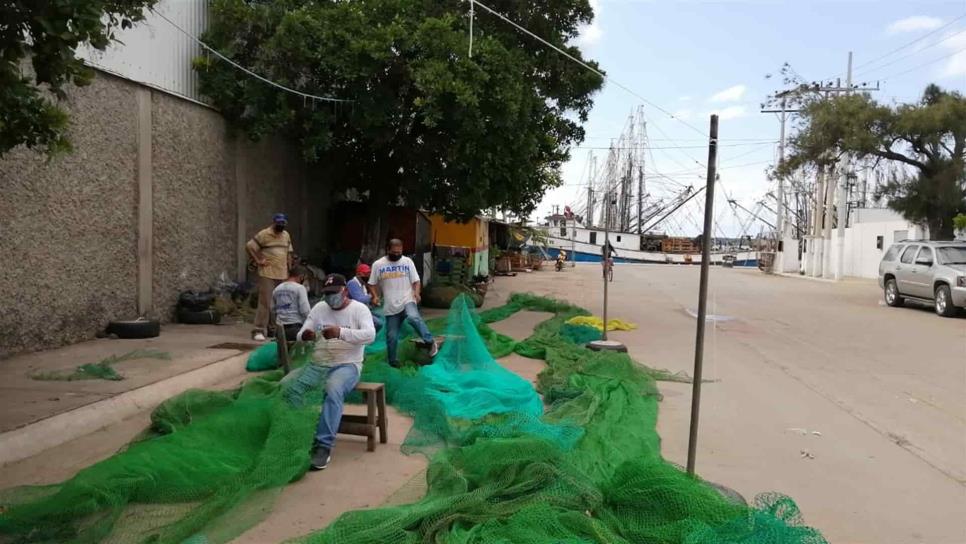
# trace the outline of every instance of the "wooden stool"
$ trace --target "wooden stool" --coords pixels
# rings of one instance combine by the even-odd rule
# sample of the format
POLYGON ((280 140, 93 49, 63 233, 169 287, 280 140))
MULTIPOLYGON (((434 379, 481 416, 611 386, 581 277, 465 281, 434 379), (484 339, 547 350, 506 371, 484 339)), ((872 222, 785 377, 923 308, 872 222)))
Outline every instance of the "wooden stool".
POLYGON ((379 441, 384 444, 388 442, 386 406, 384 383, 360 382, 356 385, 355 390, 361 392, 366 403, 367 409, 366 415, 343 415, 339 428, 339 433, 367 437, 367 451, 375 451, 375 436, 378 428, 379 441))

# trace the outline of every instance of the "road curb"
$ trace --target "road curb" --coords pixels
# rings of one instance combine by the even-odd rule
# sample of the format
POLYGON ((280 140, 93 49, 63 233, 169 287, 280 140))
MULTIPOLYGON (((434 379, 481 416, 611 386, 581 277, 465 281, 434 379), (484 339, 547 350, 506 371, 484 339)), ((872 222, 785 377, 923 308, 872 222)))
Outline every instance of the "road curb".
POLYGON ((842 283, 842 281, 829 278, 808 276, 806 275, 791 273, 775 273, 771 274, 778 277, 797 279, 822 283, 832 283, 830 284, 842 283))
POLYGON ((145 410, 152 409, 169 398, 189 389, 210 386, 236 376, 243 377, 249 353, 245 352, 231 356, 185 373, 134 389, 106 399, 64 412, 8 432, 0 433, 0 466, 28 458, 45 450, 65 443, 121 421, 145 410))

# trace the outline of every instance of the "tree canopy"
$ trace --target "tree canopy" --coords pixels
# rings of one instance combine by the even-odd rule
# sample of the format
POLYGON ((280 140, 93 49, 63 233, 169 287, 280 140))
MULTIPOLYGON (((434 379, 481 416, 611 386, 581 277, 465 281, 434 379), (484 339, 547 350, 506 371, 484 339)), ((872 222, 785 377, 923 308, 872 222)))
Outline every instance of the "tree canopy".
POLYGON ((817 165, 830 165, 846 154, 896 162, 905 166, 906 174, 895 177, 878 190, 888 201, 888 205, 910 221, 928 226, 932 237, 938 239, 952 238, 953 232, 953 217, 966 211, 966 103, 962 94, 930 85, 925 89, 922 99, 917 103, 892 106, 877 103, 864 93, 808 102, 803 108, 799 133, 790 140, 790 154, 779 173, 788 173, 799 168, 817 165))
POLYGON ((81 86, 91 83, 95 72, 75 56, 74 50, 82 43, 103 51, 114 40, 117 29, 126 28, 143 19, 143 9, 152 7, 158 0, 14 0, 0 2, 0 156, 20 144, 51 154, 71 150, 67 133, 69 118, 56 101, 65 97, 65 87, 69 84, 81 86))
MULTIPOLYGON (((196 59, 202 91, 239 128, 254 139, 279 131, 296 141, 308 162, 325 162, 337 190, 355 189, 376 208, 402 202, 461 220, 494 206, 522 216, 531 213, 547 189, 560 184, 559 166, 568 158, 568 147, 584 139, 580 122, 586 120, 593 93, 602 86, 602 78, 549 49, 477 7, 472 57, 468 55, 469 35, 468 3, 460 0, 274 0, 268 1, 214 0, 205 41, 240 64, 279 83, 311 94, 352 100, 344 105, 315 101, 287 93, 242 74, 212 56, 196 59)), ((566 45, 593 16, 588 0, 492 1, 488 5, 580 59, 580 49, 566 45)))

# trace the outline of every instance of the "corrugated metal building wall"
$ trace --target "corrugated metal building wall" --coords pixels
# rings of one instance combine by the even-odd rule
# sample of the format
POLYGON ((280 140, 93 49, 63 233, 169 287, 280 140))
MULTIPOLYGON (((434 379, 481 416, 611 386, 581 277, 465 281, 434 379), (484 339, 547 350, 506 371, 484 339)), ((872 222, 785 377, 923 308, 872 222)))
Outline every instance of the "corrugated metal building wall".
MULTIPOLYGON (((167 21, 149 11, 145 20, 130 29, 120 31, 117 36, 121 42, 108 47, 103 53, 86 46, 77 50, 77 55, 90 65, 113 74, 195 101, 205 102, 198 91, 198 77, 192 66, 192 59, 203 54, 203 48, 167 21)), ((191 35, 199 38, 206 28, 208 19, 208 0, 160 0, 155 9, 191 35)))

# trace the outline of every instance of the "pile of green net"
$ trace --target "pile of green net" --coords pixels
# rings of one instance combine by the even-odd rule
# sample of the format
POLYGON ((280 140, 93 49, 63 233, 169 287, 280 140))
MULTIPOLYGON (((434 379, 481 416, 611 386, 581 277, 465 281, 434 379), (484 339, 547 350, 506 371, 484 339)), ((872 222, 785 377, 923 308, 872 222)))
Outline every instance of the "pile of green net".
MULTIPOLYGON (((731 500, 661 458, 656 425, 658 396, 655 380, 664 374, 647 371, 624 354, 590 352, 563 332, 566 319, 588 312, 565 303, 528 295, 514 295, 505 306, 477 313, 460 297, 445 320, 430 322, 431 330, 447 338, 433 366, 391 369, 378 342, 368 350, 362 379, 386 383, 388 401, 415 419, 403 449, 431 454, 426 497, 414 504, 346 513, 325 529, 302 538, 298 542, 355 543, 475 542, 520 543, 817 543, 826 542, 817 531, 803 526, 795 503, 780 495, 764 495, 751 506, 731 500), (521 343, 495 332, 488 325, 521 310, 549 311, 555 314, 521 343), (493 360, 512 352, 546 361, 548 367, 540 375, 537 390, 493 360)), ((223 393, 192 391, 169 400, 154 413, 152 431, 116 455, 58 485, 15 489, 0 494, 0 542, 88 542, 201 543, 230 541, 270 513, 273 498, 284 485, 302 476, 308 468, 308 452, 322 396, 319 369, 308 363, 283 378, 278 370, 250 379, 240 391, 223 393)), ((412 344, 402 341, 404 359, 412 344)))

